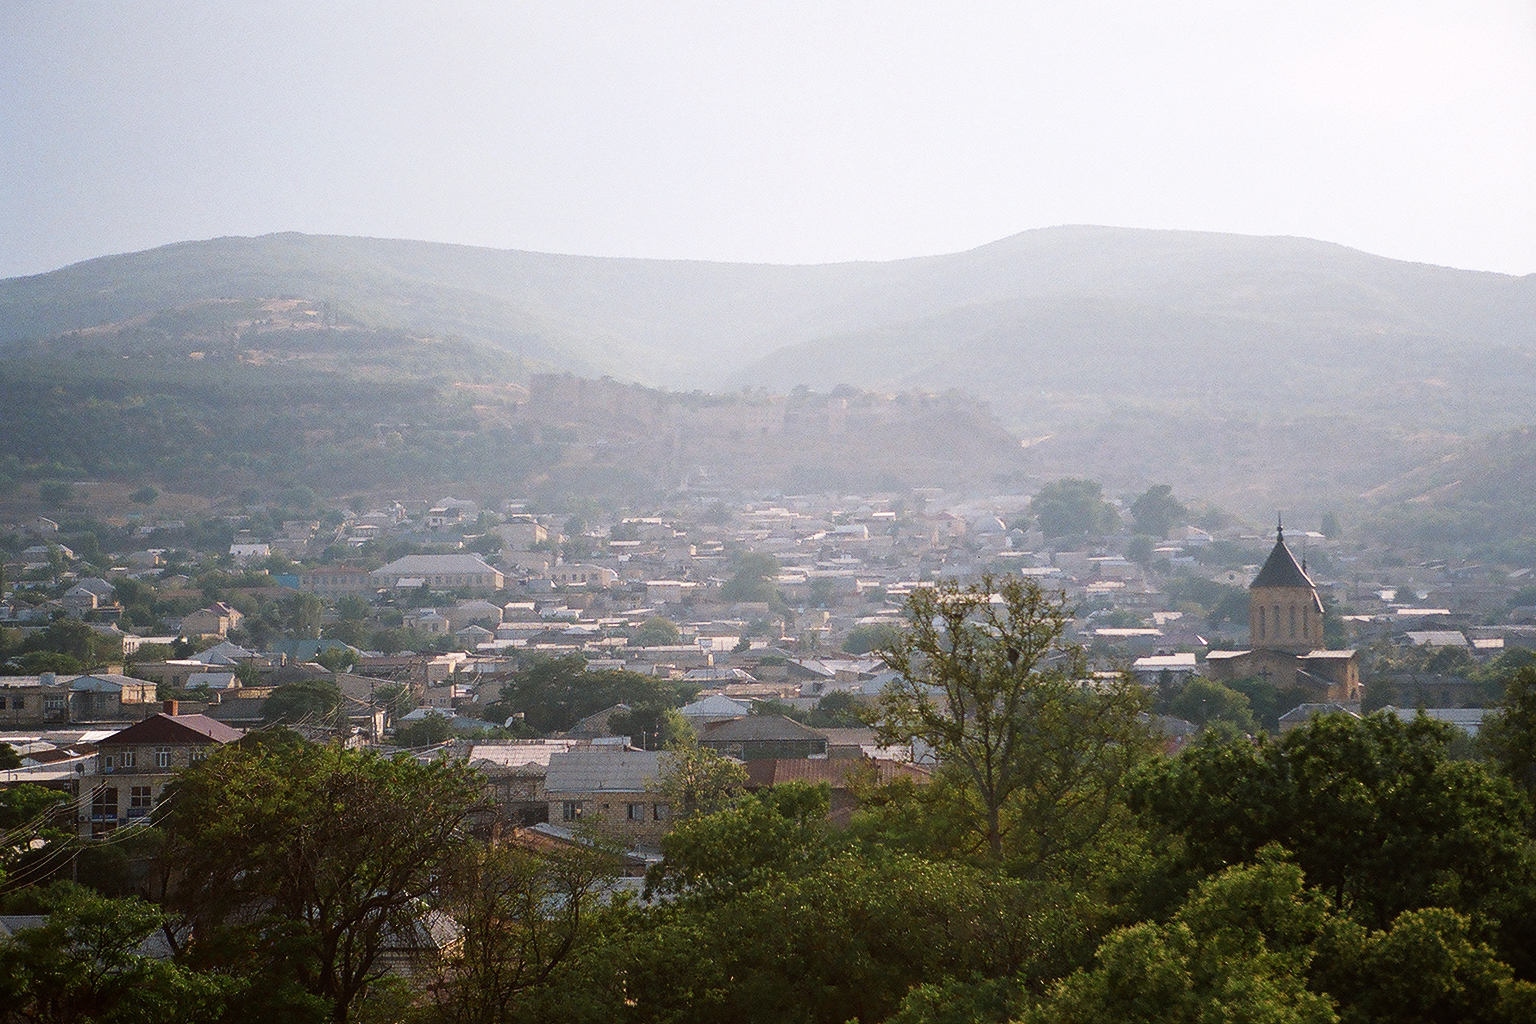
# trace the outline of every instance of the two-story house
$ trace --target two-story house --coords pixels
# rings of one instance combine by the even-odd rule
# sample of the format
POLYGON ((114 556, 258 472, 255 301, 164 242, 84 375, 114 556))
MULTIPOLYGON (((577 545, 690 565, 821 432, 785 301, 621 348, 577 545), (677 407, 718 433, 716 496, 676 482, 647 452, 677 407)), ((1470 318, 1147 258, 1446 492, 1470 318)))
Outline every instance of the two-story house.
POLYGON ((166 702, 167 710, 100 740, 94 773, 86 775, 81 782, 82 795, 89 793, 89 800, 80 800, 79 833, 82 838, 103 836, 121 826, 146 821, 177 772, 206 757, 219 746, 240 739, 245 733, 203 715, 177 715, 175 702, 166 702))

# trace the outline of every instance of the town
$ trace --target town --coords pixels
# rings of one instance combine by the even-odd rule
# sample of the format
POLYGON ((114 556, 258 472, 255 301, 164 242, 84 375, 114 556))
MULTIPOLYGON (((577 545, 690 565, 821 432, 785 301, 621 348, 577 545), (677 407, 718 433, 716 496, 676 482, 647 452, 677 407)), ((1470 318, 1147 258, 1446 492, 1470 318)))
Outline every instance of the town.
POLYGON ((1536 642, 1536 588, 1522 585, 1524 572, 1444 562, 1408 565, 1385 550, 1347 542, 1334 520, 1276 537, 1207 512, 1202 524, 1165 486, 1113 503, 1092 482, 1065 479, 1027 496, 962 499, 933 489, 881 496, 692 496, 646 514, 531 513, 522 501, 487 508, 452 496, 290 519, 263 505, 196 525, 145 515, 71 531, 42 516, 11 528, 1 615, 9 660, 0 684, 0 737, 21 759, 6 779, 61 787, 78 800, 80 835, 93 838, 147 819, 185 749, 284 722, 315 741, 468 758, 486 773, 488 793, 515 775, 523 789, 497 803, 507 826, 600 820, 640 856, 652 854, 666 810, 645 795, 656 779, 655 755, 684 727, 705 745, 748 762, 767 785, 777 776, 842 783, 844 756, 924 776, 923 750, 878 743, 869 711, 894 674, 879 654, 901 625, 904 598, 939 578, 1020 577, 1062 597, 1093 676, 1127 673, 1157 696, 1156 727, 1174 750, 1205 729, 1279 733, 1322 711, 1422 710, 1474 736, 1502 672, 1526 662, 1536 642), (110 746, 159 713, 208 725, 157 753, 111 767, 110 746), (595 756, 623 766, 624 788, 598 797, 561 783, 562 767, 595 756), (552 698, 517 686, 535 665, 576 667, 595 683, 552 698), (775 768, 788 752, 814 767, 775 768), (645 687, 610 682, 645 676, 645 687))

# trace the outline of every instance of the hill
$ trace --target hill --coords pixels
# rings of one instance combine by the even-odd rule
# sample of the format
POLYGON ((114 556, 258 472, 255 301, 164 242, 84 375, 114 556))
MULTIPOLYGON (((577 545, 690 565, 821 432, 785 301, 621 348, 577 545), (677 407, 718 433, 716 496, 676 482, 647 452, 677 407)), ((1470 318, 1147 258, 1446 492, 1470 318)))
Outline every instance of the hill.
POLYGON ((192 242, 82 263, 47 274, 0 282, 0 353, 44 359, 138 352, 240 351, 251 334, 276 333, 259 313, 278 299, 301 300, 330 331, 323 354, 289 343, 282 358, 324 364, 344 376, 383 363, 362 348, 379 343, 427 372, 449 351, 453 378, 478 365, 485 384, 553 370, 679 389, 837 387, 886 392, 959 389, 989 403, 1001 425, 1032 439, 1025 469, 1039 479, 1068 473, 1101 477, 1112 490, 1131 490, 1157 479, 1265 516, 1278 504, 1302 513, 1361 503, 1359 496, 1482 431, 1518 427, 1536 396, 1536 280, 1405 263, 1305 239, 1070 227, 1027 232, 965 253, 888 262, 789 267, 561 256, 389 240, 283 235, 192 242))
POLYGON ((1471 550, 1479 556, 1501 562, 1536 566, 1536 507, 1531 500, 1536 491, 1536 427, 1526 426, 1471 439, 1375 488, 1366 496, 1374 513, 1374 531, 1391 543, 1447 550, 1471 550))

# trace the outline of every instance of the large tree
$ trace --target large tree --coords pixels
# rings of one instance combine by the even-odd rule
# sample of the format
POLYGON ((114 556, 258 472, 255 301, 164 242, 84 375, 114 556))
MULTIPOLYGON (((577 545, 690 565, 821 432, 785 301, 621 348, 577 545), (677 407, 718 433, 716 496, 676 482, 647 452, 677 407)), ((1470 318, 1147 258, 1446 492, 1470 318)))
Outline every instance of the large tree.
POLYGON ((392 938, 413 934, 446 859, 462 838, 461 822, 479 792, 474 775, 461 761, 440 760, 424 764, 406 756, 387 760, 373 753, 313 746, 292 739, 233 744, 188 769, 169 792, 160 819, 169 837, 165 854, 172 875, 168 903, 198 927, 194 952, 229 970, 270 972, 276 981, 287 980, 328 1004, 333 1020, 345 1021, 360 998, 386 971, 380 956, 392 938))
POLYGON ((464 848, 445 870, 440 904, 462 927, 461 940, 442 961, 431 989, 434 1004, 428 1020, 452 1024, 498 1024, 517 1019, 520 1008, 528 1018, 535 992, 552 984, 591 928, 600 893, 613 877, 617 862, 606 850, 581 844, 542 850, 514 843, 505 846, 464 848))
POLYGON ((1095 481, 1083 479, 1065 478, 1044 485, 1030 502, 1030 512, 1047 538, 1067 537, 1084 534, 1098 534, 1110 532, 1119 526, 1119 513, 1102 497, 1102 485, 1095 481))
POLYGON ((1171 485, 1159 484, 1151 487, 1133 502, 1130 509, 1136 528, 1139 532, 1157 537, 1163 537, 1188 514, 1187 508, 1173 496, 1171 485))
POLYGON ((913 591, 906 600, 904 631, 882 657, 899 676, 881 697, 877 724, 885 742, 922 741, 933 748, 944 771, 959 783, 957 790, 974 808, 972 826, 984 848, 1001 858, 1006 843, 1029 863, 1039 866, 1091 836, 1111 812, 1123 776, 1147 749, 1147 735, 1137 716, 1148 706, 1145 693, 1122 677, 1088 684, 1082 649, 1067 639, 1068 616, 1061 597, 1049 595, 1031 581, 987 577, 966 586, 949 580, 913 591))
POLYGON ((1276 842, 1292 852, 1310 880, 1364 923, 1381 927, 1403 911, 1438 905, 1464 912, 1498 915, 1531 886, 1533 875, 1528 846, 1528 802, 1515 786, 1482 765, 1450 758, 1451 728, 1424 718, 1406 722, 1382 712, 1361 721, 1343 714, 1319 717, 1278 741, 1203 743, 1174 758, 1149 762, 1133 786, 1133 800, 1185 867, 1210 874, 1229 864, 1252 860, 1262 847, 1276 842))

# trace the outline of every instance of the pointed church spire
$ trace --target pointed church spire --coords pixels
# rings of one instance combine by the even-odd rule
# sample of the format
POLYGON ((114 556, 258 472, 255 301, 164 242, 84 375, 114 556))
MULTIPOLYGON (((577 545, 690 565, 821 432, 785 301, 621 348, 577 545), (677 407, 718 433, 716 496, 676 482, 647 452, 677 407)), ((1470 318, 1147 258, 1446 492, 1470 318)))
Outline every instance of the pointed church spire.
POLYGON ((1283 543, 1284 539, 1283 534, 1283 513, 1277 512, 1277 543, 1283 543))

